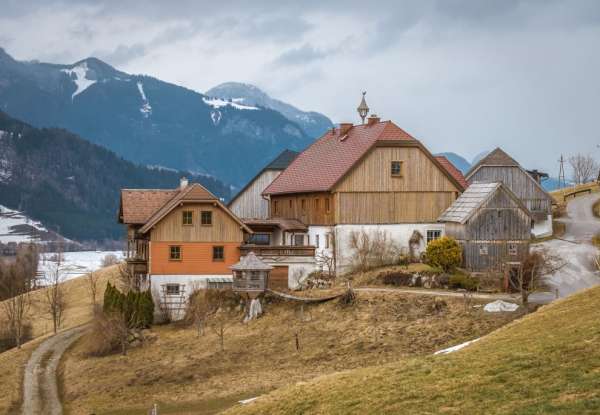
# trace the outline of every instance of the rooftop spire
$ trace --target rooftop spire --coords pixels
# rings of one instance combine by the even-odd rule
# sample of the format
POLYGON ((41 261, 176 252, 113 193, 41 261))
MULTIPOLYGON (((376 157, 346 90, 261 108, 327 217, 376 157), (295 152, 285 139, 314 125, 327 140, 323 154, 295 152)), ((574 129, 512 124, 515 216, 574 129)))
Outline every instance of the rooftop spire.
POLYGON ((369 112, 369 108, 367 104, 365 99, 366 91, 362 91, 362 98, 360 103, 357 109, 357 111, 362 120, 362 124, 364 124, 366 118, 369 112))

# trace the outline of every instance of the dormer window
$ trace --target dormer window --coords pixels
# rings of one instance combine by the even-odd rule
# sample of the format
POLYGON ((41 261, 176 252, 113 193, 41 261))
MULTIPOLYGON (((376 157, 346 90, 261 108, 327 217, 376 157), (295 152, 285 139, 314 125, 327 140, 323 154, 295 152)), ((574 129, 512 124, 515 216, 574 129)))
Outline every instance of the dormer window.
POLYGON ((403 162, 401 161, 392 161, 391 164, 391 176, 398 177, 402 177, 402 170, 403 162))

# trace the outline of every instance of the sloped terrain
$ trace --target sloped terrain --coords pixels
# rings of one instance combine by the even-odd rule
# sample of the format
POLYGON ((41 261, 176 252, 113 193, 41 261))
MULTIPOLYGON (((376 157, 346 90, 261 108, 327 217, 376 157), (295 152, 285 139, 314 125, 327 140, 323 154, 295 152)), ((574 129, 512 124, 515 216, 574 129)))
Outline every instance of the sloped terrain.
POLYGON ((549 305, 522 319, 511 323, 458 352, 446 355, 401 359, 394 363, 335 374, 273 392, 244 407, 237 407, 226 413, 233 414, 335 414, 360 413, 395 414, 404 413, 433 414, 598 414, 600 410, 600 287, 595 287, 549 305))

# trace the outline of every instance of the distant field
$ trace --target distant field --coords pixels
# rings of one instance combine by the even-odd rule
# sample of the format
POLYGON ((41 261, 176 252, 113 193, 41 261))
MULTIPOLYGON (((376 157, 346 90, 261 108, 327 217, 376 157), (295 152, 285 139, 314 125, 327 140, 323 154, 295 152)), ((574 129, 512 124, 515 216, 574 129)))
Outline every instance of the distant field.
POLYGON ((574 186, 568 187, 550 192, 550 195, 554 198, 557 203, 561 203, 565 201, 564 196, 577 191, 585 191, 589 189, 592 192, 596 192, 600 191, 600 185, 596 182, 592 182, 588 183, 574 186))
POLYGON ((243 407, 238 406, 225 413, 234 414, 413 414, 600 414, 600 287, 595 287, 553 303, 522 319, 511 323, 458 352, 447 355, 412 358, 400 358, 397 362, 320 377, 312 381, 280 389, 243 407))

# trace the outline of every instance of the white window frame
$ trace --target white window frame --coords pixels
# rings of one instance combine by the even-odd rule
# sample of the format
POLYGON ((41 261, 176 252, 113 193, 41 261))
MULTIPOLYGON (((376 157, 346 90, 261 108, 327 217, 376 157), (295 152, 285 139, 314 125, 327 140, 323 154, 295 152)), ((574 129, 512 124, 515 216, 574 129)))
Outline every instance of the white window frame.
POLYGON ((426 232, 426 241, 428 245, 431 241, 436 240, 442 237, 442 230, 440 229, 428 229, 426 232), (438 236, 431 236, 430 238, 430 232, 433 233, 437 233, 438 236))

